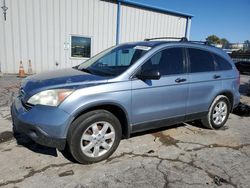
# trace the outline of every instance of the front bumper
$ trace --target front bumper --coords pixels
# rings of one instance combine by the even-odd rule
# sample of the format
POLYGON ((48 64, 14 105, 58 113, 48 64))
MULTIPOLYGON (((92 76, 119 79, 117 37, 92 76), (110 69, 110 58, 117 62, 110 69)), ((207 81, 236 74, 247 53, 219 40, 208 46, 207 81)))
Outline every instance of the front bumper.
POLYGON ((65 148, 66 140, 66 130, 67 125, 70 120, 70 115, 63 111, 55 107, 51 107, 38 105, 33 107, 29 111, 24 107, 20 99, 21 98, 16 98, 11 107, 11 112, 13 123, 14 130, 17 132, 26 134, 28 136, 37 143, 45 146, 58 148, 58 149, 62 150, 65 148))

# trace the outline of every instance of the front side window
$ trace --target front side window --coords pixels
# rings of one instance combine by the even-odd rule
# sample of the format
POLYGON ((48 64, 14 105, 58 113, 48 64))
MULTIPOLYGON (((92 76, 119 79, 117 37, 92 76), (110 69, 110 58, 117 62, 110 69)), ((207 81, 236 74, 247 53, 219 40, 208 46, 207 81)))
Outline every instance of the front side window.
POLYGON ((180 74, 184 73, 184 69, 183 52, 182 48, 173 48, 169 49, 166 49, 161 51, 157 53, 153 56, 142 66, 142 70, 145 71, 154 69, 155 70, 160 70, 158 71, 162 74, 160 75, 169 75, 180 74))
POLYGON ((79 36, 71 36, 71 57, 76 58, 90 58, 91 54, 91 38, 79 36))
POLYGON ((90 59, 78 66, 78 69, 81 70, 86 71, 90 73, 102 76, 116 76, 122 73, 126 70, 140 58, 151 49, 151 47, 143 46, 132 45, 124 44, 126 45, 122 45, 115 47, 110 48, 104 51, 90 59))
POLYGON ((214 61, 212 55, 208 52, 203 50, 195 49, 190 49, 192 48, 188 49, 190 62, 190 72, 192 73, 203 72, 207 72, 214 71, 215 69, 214 61))

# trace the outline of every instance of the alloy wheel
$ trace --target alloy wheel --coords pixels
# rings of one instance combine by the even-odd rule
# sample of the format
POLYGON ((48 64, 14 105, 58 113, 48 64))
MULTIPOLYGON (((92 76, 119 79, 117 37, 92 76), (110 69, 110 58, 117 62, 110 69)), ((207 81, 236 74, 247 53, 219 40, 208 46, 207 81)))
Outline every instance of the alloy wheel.
POLYGON ((214 108, 212 117, 213 121, 214 124, 219 125, 224 121, 227 115, 228 108, 226 103, 223 101, 219 101, 221 102, 218 102, 214 108))
POLYGON ((109 123, 105 121, 101 121, 92 124, 85 130, 82 136, 80 141, 81 151, 87 156, 93 158, 99 157, 103 155, 108 152, 114 143, 115 137, 115 131, 113 126, 109 123))

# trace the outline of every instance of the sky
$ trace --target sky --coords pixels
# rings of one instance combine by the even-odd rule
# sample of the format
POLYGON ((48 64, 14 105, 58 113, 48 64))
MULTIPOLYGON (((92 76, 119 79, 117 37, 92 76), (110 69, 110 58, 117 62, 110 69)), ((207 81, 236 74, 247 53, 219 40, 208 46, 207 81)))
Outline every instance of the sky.
POLYGON ((132 1, 155 6, 179 12, 187 13, 193 15, 191 26, 190 37, 193 40, 204 40, 208 36, 214 34, 221 38, 225 38, 232 43, 244 42, 246 40, 250 40, 250 0, 129 0, 132 1))

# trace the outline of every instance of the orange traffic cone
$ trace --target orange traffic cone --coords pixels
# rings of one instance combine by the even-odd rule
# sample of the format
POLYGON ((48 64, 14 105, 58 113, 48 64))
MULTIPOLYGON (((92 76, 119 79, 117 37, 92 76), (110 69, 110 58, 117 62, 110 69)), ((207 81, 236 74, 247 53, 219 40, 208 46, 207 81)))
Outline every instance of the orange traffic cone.
POLYGON ((32 69, 31 60, 27 61, 29 62, 28 67, 28 74, 30 74, 31 76, 32 72, 32 69))
POLYGON ((22 61, 20 61, 19 72, 19 77, 23 78, 24 77, 25 77, 24 67, 23 66, 22 61))

